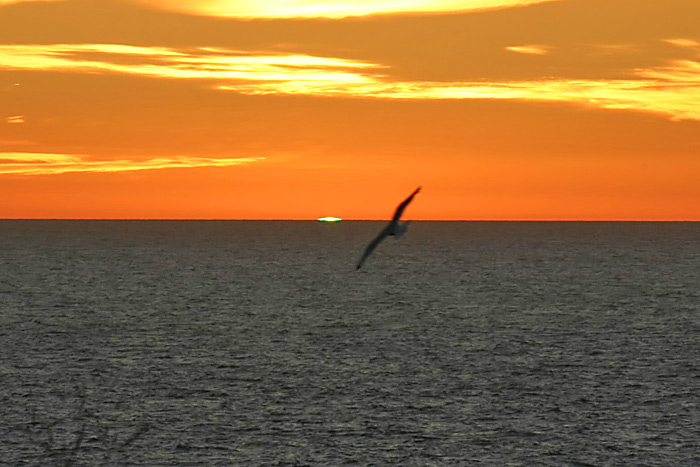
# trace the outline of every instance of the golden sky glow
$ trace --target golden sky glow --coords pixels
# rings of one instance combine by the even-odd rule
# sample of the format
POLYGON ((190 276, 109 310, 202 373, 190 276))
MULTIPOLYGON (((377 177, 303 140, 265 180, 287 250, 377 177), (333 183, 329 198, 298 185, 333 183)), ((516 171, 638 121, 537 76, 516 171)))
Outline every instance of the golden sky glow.
POLYGON ((700 17, 700 5, 683 0, 429 1, 216 1, 104 0, 0 1, 0 199, 0 218, 34 217, 141 218, 275 218, 315 219, 327 215, 348 219, 383 218, 402 194, 421 184, 424 190, 407 215, 423 219, 593 219, 700 220, 700 37, 695 19, 700 17))
POLYGON ((326 0, 322 1, 294 0, 140 0, 144 3, 154 5, 161 8, 179 10, 204 15, 247 18, 289 18, 312 17, 340 18, 376 14, 401 13, 417 13, 454 12, 493 9, 526 5, 559 0, 326 0))

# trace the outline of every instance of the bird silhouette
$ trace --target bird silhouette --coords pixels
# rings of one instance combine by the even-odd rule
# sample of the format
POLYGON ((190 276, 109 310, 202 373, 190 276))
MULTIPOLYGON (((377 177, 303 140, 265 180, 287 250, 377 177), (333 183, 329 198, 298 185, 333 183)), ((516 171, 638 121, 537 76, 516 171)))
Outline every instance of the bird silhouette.
POLYGON ((366 259, 387 236, 394 236, 397 240, 407 229, 410 221, 400 223, 399 220, 405 208, 412 200, 415 195, 420 191, 421 187, 419 187, 397 207, 392 219, 389 223, 368 245, 365 250, 356 267, 356 269, 360 269, 366 259))

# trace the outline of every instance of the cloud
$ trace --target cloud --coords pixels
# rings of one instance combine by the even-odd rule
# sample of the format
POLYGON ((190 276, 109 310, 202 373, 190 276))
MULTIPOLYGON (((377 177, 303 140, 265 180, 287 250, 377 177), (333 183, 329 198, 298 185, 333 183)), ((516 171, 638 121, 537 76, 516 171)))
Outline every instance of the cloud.
POLYGON ((264 159, 263 157, 231 158, 183 157, 164 157, 138 161, 130 160, 121 160, 99 161, 89 160, 87 156, 81 155, 42 153, 36 153, 0 152, 0 175, 52 175, 70 173, 101 173, 128 172, 148 170, 208 167, 226 167, 255 162, 264 159))
POLYGON ((700 86, 700 62, 689 60, 676 60, 671 62, 668 66, 638 71, 639 75, 650 79, 672 84, 680 85, 684 84, 700 86))
POLYGON ((20 124, 25 122, 24 117, 20 115, 15 115, 17 116, 11 116, 6 118, 6 122, 10 124, 20 124))
POLYGON ((668 67, 636 71, 640 79, 616 80, 591 80, 551 79, 535 81, 473 82, 390 82, 379 79, 340 85, 336 83, 318 84, 299 81, 230 85, 220 86, 220 89, 234 91, 249 95, 282 94, 339 97, 357 97, 387 99, 486 99, 560 102, 607 109, 628 110, 663 114, 675 120, 685 119, 700 120, 700 63, 692 61, 679 61, 668 67))
MULTIPOLYGON (((284 53, 265 54, 210 47, 177 50, 171 48, 143 47, 113 44, 56 44, 52 45, 0 45, 0 69, 46 70, 89 73, 97 72, 131 74, 151 77, 190 80, 210 80, 215 89, 251 95, 297 95, 327 97, 390 99, 502 99, 564 102, 594 107, 660 113, 675 119, 700 119, 700 62, 692 60, 670 61, 667 66, 633 71, 637 77, 633 79, 578 79, 553 78, 534 81, 454 82, 392 80, 388 74, 389 68, 380 64, 338 58, 284 53)), ((543 46, 518 46, 517 53, 537 53, 543 46)))
POLYGON ((197 15, 248 18, 339 18, 377 14, 404 13, 423 13, 454 12, 505 8, 557 1, 562 0, 322 0, 239 0, 235 1, 221 0, 139 0, 143 3, 170 10, 182 11, 197 15))
POLYGON ((675 46, 687 48, 700 48, 700 43, 694 40, 682 38, 677 38, 673 39, 667 39, 663 41, 675 46))
POLYGON ((0 6, 18 3, 29 2, 46 2, 65 1, 63 0, 0 0, 0 6))
POLYGON ((534 55, 548 55, 550 52, 550 48, 546 46, 536 45, 526 45, 522 46, 513 46, 505 47, 505 50, 512 52, 523 54, 534 55))
POLYGON ((112 44, 54 44, 50 45, 0 45, 0 69, 69 71, 78 72, 109 72, 141 75, 164 78, 187 79, 281 81, 296 80, 316 82, 350 82, 368 80, 367 76, 347 71, 353 69, 382 68, 378 65, 337 58, 321 57, 299 54, 287 54, 275 53, 265 54, 207 47, 183 50, 155 47, 146 47, 112 44))

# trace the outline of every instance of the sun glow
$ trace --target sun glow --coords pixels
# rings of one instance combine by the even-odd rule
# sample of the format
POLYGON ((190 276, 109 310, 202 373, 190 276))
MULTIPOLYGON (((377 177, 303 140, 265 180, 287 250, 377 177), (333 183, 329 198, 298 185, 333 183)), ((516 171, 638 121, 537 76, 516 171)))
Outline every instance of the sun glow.
POLYGON ((454 12, 515 7, 562 0, 364 0, 334 0, 330 1, 290 0, 239 0, 235 1, 219 0, 141 0, 141 2, 165 9, 181 11, 200 15, 247 18, 339 18, 377 14, 454 12))

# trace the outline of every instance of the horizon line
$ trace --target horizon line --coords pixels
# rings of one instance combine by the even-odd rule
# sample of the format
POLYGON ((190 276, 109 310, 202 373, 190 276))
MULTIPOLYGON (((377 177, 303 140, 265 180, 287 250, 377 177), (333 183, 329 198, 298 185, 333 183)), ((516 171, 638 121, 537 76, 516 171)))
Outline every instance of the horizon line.
MULTIPOLYGON (((81 218, 77 217, 55 218, 0 218, 0 221, 165 221, 198 222, 196 221, 213 222, 219 221, 224 222, 230 221, 287 222, 318 222, 318 219, 305 218, 301 219, 297 218, 81 218)), ((699 223, 700 219, 409 219, 406 221, 415 222, 533 222, 582 222, 637 223, 699 223)), ((388 219, 342 219, 342 222, 384 222, 388 219)))

